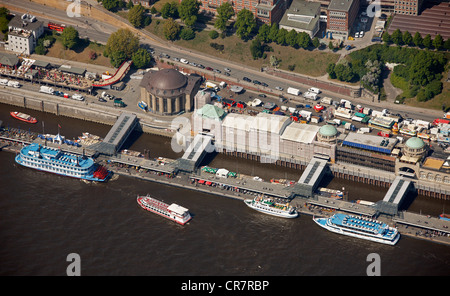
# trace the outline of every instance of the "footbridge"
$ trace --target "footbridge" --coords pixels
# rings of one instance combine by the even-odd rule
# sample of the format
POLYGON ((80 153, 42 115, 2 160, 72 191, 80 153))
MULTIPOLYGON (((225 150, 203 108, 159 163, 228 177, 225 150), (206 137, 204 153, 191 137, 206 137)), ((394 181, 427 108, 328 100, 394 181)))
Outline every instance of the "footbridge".
POLYGON ((131 60, 128 60, 122 63, 122 64, 117 70, 113 76, 104 80, 100 82, 94 83, 91 85, 94 87, 103 88, 108 87, 122 80, 129 70, 131 66, 132 62, 131 60))
POLYGON ((299 180, 292 190, 294 194, 299 195, 306 197, 312 197, 314 192, 317 188, 322 179, 326 172, 327 165, 327 161, 323 159, 319 159, 313 157, 304 171, 299 180))
POLYGON ((121 113, 121 114, 102 142, 96 143, 87 147, 87 149, 94 150, 100 153, 107 155, 115 155, 120 149, 125 141, 134 129, 138 123, 137 115, 129 113, 121 113))
POLYGON ((397 214, 399 208, 404 199, 408 193, 411 189, 412 182, 406 178, 401 176, 397 176, 394 180, 385 196, 382 201, 377 202, 376 205, 377 209, 382 213, 393 215, 397 214))
POLYGON ((208 134, 199 133, 195 136, 193 140, 186 150, 182 158, 178 159, 178 163, 177 168, 180 170, 188 172, 193 172, 198 166, 204 158, 207 153, 214 151, 213 136, 208 134))

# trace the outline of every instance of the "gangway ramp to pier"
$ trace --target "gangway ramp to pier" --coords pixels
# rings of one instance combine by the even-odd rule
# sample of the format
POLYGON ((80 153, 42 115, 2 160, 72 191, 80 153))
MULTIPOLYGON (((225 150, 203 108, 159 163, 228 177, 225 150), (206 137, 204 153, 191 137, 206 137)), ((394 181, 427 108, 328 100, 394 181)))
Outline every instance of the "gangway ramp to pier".
POLYGON ((194 138, 191 144, 187 148, 182 158, 178 159, 178 169, 184 171, 193 172, 195 169, 201 162, 207 153, 214 151, 213 136, 211 135, 199 133, 194 138))
POLYGON ((87 147, 89 149, 94 150, 100 153, 107 155, 115 155, 120 149, 125 141, 134 129, 138 122, 136 114, 126 113, 121 113, 121 114, 102 142, 96 143, 87 147))
POLYGON ((314 192, 317 188, 322 178, 326 172, 327 164, 326 160, 313 157, 304 171, 296 185, 293 188, 293 193, 299 195, 307 197, 312 197, 314 192))
POLYGON ((397 176, 394 180, 385 196, 382 201, 377 202, 376 205, 377 209, 382 213, 394 215, 397 214, 399 208, 401 204, 405 197, 411 189, 411 185, 412 185, 411 181, 401 176, 397 176))
POLYGON ((122 80, 129 70, 131 66, 132 62, 131 60, 128 60, 123 62, 121 66, 120 66, 112 77, 108 78, 103 81, 95 83, 92 84, 93 87, 104 88, 110 87, 112 85, 122 80))

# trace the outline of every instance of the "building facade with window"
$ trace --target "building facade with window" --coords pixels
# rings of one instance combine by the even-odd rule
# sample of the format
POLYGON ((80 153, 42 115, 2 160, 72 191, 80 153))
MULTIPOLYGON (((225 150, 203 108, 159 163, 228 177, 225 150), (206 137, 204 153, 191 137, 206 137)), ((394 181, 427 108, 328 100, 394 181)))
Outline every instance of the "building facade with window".
POLYGON ((397 14, 415 15, 419 15, 421 6, 423 2, 423 0, 394 0, 394 12, 397 14))
POLYGON ((44 30, 42 21, 38 21, 35 16, 27 14, 20 15, 22 16, 16 15, 14 16, 9 23, 8 28, 8 43, 5 49, 21 54, 30 55, 34 50, 37 44, 37 39, 43 34, 44 30))
POLYGON ((348 38, 355 20, 358 14, 360 6, 360 0, 332 0, 329 5, 327 11, 327 33, 331 33, 334 38, 348 38))
POLYGON ((200 10, 214 15, 217 14, 217 8, 225 2, 229 2, 234 9, 236 15, 241 9, 246 9, 252 12, 258 22, 270 24, 279 22, 290 3, 290 0, 233 0, 229 1, 225 0, 199 0, 200 4, 201 2, 200 10))

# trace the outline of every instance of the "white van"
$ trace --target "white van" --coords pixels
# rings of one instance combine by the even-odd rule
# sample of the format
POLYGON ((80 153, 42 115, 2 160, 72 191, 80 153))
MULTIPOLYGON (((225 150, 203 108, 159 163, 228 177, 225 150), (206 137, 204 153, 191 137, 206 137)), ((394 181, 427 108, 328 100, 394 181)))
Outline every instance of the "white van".
POLYGON ((0 85, 4 85, 4 86, 8 85, 8 79, 0 79, 0 85))
POLYGON ((318 93, 310 92, 309 91, 303 94, 303 96, 304 98, 309 99, 316 100, 318 99, 317 94, 318 93))
POLYGON ((321 90, 320 92, 320 89, 312 87, 313 88, 308 89, 308 91, 313 93, 320 94, 321 90))
POLYGON ((41 86, 39 92, 47 93, 48 94, 52 94, 54 93, 54 89, 50 87, 46 86, 41 86))
POLYGON ((84 97, 78 94, 74 94, 73 96, 72 94, 72 99, 79 100, 79 101, 83 101, 84 99, 84 97))
POLYGON ((18 81, 14 81, 10 80, 8 83, 8 85, 9 87, 20 88, 21 85, 20 85, 18 81))

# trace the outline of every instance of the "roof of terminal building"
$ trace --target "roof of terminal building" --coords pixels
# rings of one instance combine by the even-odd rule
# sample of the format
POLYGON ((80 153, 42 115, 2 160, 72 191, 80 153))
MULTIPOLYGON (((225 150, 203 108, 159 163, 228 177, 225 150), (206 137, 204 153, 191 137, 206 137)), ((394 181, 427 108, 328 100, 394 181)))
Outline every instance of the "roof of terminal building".
POLYGON ((316 125, 300 124, 292 122, 292 123, 287 126, 281 136, 281 140, 286 140, 308 144, 312 143, 316 135, 319 130, 319 126, 316 125))

